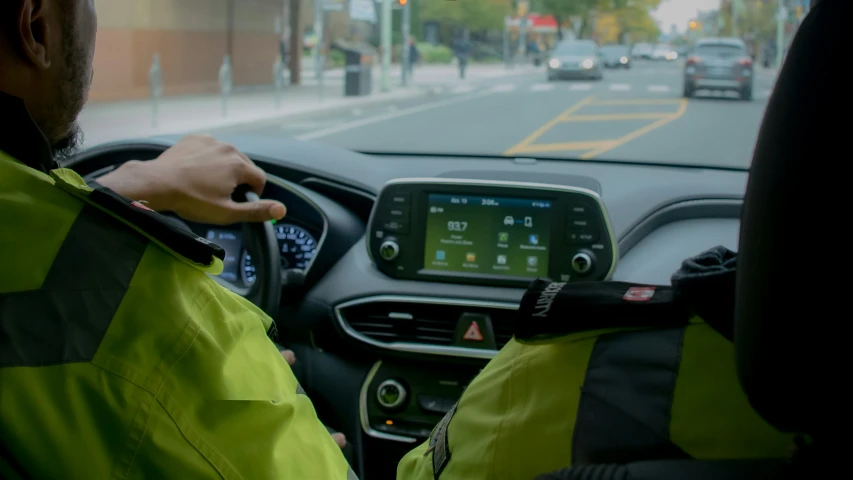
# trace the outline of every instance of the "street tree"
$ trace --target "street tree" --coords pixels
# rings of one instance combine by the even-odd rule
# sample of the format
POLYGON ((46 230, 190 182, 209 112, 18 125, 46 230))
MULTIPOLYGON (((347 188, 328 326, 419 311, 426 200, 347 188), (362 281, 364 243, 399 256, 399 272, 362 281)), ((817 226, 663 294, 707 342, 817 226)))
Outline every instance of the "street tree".
POLYGON ((503 28, 504 17, 509 13, 510 0, 467 0, 450 2, 446 0, 418 0, 412 5, 420 9, 419 13, 422 20, 430 20, 467 29, 471 31, 499 30, 503 28))

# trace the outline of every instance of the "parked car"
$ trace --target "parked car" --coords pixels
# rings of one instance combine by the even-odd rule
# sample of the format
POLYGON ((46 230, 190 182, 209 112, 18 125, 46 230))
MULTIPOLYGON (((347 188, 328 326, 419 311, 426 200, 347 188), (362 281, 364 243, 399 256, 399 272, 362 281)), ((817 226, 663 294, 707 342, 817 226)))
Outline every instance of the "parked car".
POLYGON ((675 51, 671 45, 665 44, 659 44, 655 46, 652 55, 652 59, 662 61, 670 61, 678 59, 678 55, 675 51))
POLYGON ((698 90, 709 90, 732 91, 738 92, 743 100, 750 101, 753 95, 754 65, 745 44, 742 40, 735 38, 708 38, 699 40, 685 63, 684 78, 684 98, 693 97, 698 90))
POLYGON ((641 59, 648 60, 652 59, 652 55, 654 51, 654 49, 652 45, 648 43, 637 43, 632 47, 631 52, 631 56, 635 59, 641 59))
POLYGON ((547 77, 548 81, 573 78, 597 80, 603 80, 603 64, 598 45, 594 41, 584 40, 574 40, 559 43, 550 54, 547 67, 547 77))
POLYGON ((603 59, 603 64, 605 68, 623 68, 627 69, 631 68, 631 56, 630 47, 626 45, 606 45, 599 48, 603 59))

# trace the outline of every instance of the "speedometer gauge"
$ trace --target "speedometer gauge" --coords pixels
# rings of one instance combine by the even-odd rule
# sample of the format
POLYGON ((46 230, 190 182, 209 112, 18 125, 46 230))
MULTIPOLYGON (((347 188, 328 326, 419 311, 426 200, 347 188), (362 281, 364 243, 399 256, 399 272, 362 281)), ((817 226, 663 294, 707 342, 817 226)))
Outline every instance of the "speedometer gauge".
POLYGON ((315 238, 303 228, 292 224, 276 224, 274 228, 279 243, 281 255, 281 263, 283 269, 306 269, 310 264, 316 253, 317 247, 317 242, 315 238))
POLYGON ((241 262, 241 269, 243 282, 248 286, 250 286, 254 284, 257 275, 256 268, 253 264, 251 257, 247 251, 243 251, 241 262))

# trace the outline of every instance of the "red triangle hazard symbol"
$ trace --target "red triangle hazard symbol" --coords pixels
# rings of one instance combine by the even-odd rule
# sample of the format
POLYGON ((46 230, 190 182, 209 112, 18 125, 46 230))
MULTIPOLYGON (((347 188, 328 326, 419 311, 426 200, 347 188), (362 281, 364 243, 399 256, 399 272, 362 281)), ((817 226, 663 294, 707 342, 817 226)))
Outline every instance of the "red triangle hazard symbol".
POLYGON ((469 327, 463 337, 464 340, 473 341, 483 341, 484 338, 476 321, 472 321, 471 325, 469 327))

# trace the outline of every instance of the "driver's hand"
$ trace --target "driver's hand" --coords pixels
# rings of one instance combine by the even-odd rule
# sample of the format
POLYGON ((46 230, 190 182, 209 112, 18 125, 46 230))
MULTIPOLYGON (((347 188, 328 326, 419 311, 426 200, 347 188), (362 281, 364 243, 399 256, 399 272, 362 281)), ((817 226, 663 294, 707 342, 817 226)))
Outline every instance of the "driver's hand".
MULTIPOLYGON (((296 362, 296 358, 294 352, 290 350, 281 350, 280 352, 288 364, 292 366, 296 362)), ((336 432, 335 433, 331 433, 331 435, 337 445, 342 449, 346 446, 346 439, 343 433, 336 432)))
POLYGON ((233 202, 231 195, 237 186, 247 184, 258 196, 262 193, 266 180, 264 172, 233 146, 219 141, 208 135, 192 135, 185 137, 155 160, 145 162, 135 161, 128 162, 97 180, 103 185, 132 200, 147 202, 148 207, 158 211, 173 211, 187 220, 215 224, 229 224, 243 222, 258 222, 283 218, 287 212, 285 206, 279 202, 268 200, 246 203, 233 202))

